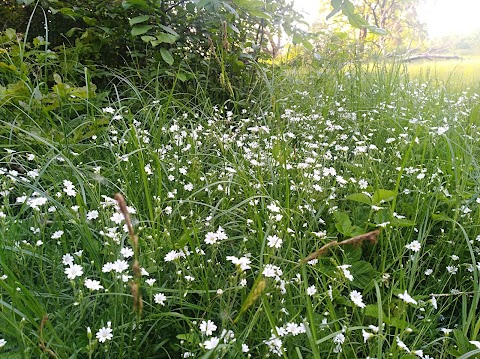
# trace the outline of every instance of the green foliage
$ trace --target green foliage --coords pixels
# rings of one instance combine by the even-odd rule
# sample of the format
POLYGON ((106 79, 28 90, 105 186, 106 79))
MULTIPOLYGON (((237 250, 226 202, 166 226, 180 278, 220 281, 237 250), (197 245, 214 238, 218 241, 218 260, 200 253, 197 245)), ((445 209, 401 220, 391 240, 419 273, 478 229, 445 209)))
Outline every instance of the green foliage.
MULTIPOLYGON (((103 1, 44 0, 39 3, 27 2, 21 8, 12 8, 11 11, 33 11, 30 23, 19 23, 16 27, 17 32, 28 27, 27 42, 42 35, 46 42, 45 46, 60 56, 88 66, 92 72, 92 78, 99 77, 98 85, 102 88, 108 84, 104 71, 97 67, 118 68, 125 65, 136 69, 137 73, 143 72, 157 76, 168 76, 170 85, 180 82, 177 86, 192 80, 205 84, 210 88, 209 93, 222 99, 247 97, 256 81, 255 75, 260 69, 260 62, 278 53, 278 39, 286 34, 296 42, 311 46, 297 24, 302 22, 302 17, 284 0, 265 1, 245 0, 163 1, 153 2, 145 0, 103 1)), ((185 83, 185 91, 193 87, 185 83)))

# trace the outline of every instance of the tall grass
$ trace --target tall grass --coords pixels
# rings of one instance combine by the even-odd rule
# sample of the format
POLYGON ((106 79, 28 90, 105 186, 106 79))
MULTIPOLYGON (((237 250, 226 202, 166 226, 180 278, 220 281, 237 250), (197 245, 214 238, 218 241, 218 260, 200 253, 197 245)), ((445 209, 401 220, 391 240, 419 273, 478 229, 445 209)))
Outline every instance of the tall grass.
POLYGON ((431 358, 474 357, 479 340, 478 301, 479 228, 478 95, 475 91, 460 93, 409 78, 401 65, 373 64, 369 67, 358 65, 292 75, 277 69, 263 80, 263 94, 215 104, 199 80, 193 97, 162 86, 161 78, 135 80, 128 72, 115 74, 117 87, 106 101, 92 92, 75 101, 63 97, 52 111, 24 106, 14 97, 0 107, 1 165, 0 300, 1 353, 7 357, 110 358, 162 358, 173 357, 228 358, 251 357, 315 358, 418 357, 431 358), (128 207, 118 207, 114 194, 122 193, 128 207), (125 213, 132 217, 133 228, 126 228, 125 213))

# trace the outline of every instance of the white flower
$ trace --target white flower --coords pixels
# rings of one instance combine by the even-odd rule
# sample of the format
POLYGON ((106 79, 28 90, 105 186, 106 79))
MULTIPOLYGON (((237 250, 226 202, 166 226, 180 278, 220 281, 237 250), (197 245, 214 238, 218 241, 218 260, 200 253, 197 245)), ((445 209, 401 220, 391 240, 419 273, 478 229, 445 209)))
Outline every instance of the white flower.
POLYGON ((458 267, 454 266, 447 266, 446 268, 449 273, 452 274, 456 274, 458 270, 458 267))
POLYGON ((363 308, 366 306, 363 302, 363 297, 361 293, 355 290, 353 290, 350 294, 350 298, 355 305, 361 308, 363 308))
POLYGON ((365 342, 366 342, 371 338, 375 335, 374 334, 366 332, 363 328, 362 330, 362 334, 364 341, 365 342))
POLYGON ((353 275, 351 273, 348 268, 352 266, 350 265, 346 264, 348 265, 341 265, 336 267, 340 269, 341 269, 344 275, 349 281, 353 281, 354 279, 353 275))
POLYGON ((4 346, 6 346, 4 345, 8 342, 6 340, 2 338, 1 340, 0 338, 0 348, 4 346))
POLYGON ((53 239, 57 239, 61 237, 64 233, 65 232, 61 230, 57 230, 59 231, 55 231, 52 235, 51 238, 53 239))
POLYGON ((113 264, 113 268, 117 273, 121 273, 127 269, 129 268, 128 262, 127 262, 124 260, 116 260, 113 264))
POLYGON ((368 182, 364 179, 362 179, 358 181, 359 188, 362 189, 366 189, 368 186, 368 182))
POLYGON ((120 252, 124 259, 125 258, 129 258, 133 256, 134 255, 134 251, 129 247, 123 247, 120 251, 120 252))
POLYGON ((100 283, 99 281, 90 279, 86 279, 84 283, 85 287, 93 291, 99 290, 104 288, 100 283))
POLYGON ((207 340, 203 343, 203 347, 207 350, 213 349, 219 344, 220 340, 220 339, 216 337, 213 337, 208 340, 207 340))
POLYGON ((271 264, 267 264, 264 268, 262 274, 266 277, 278 277, 282 275, 283 273, 279 267, 271 264))
POLYGON ((157 304, 161 304, 159 305, 164 306, 167 298, 164 293, 158 293, 154 295, 154 302, 157 304))
POLYGON ((268 236, 267 238, 268 246, 272 248, 274 247, 278 249, 279 248, 281 247, 283 240, 276 235, 272 235, 274 236, 268 236))
POLYGON ((424 350, 414 350, 412 351, 411 352, 411 353, 421 358, 424 358, 423 351, 424 350))
POLYGON ((279 213, 280 211, 280 207, 277 206, 276 203, 272 202, 271 204, 267 206, 267 209, 272 212, 275 213, 279 213))
POLYGON ((316 289, 315 285, 313 285, 307 288, 307 294, 310 296, 312 296, 316 294, 317 293, 317 289, 316 289))
POLYGON ((113 331, 110 327, 110 325, 106 326, 108 327, 103 327, 96 333, 96 337, 100 343, 104 343, 107 340, 111 340, 113 337, 113 331))
POLYGON ((156 281, 156 279, 152 278, 150 278, 144 281, 150 286, 154 286, 153 285, 156 281))
POLYGON ((114 108, 109 106, 109 107, 102 108, 102 111, 106 113, 113 114, 115 113, 115 109, 114 108))
POLYGON ((242 352, 247 353, 249 352, 249 348, 247 344, 242 344, 242 352))
POLYGON ((113 269, 114 271, 114 264, 112 262, 108 262, 104 264, 102 268, 102 272, 104 273, 108 273, 112 271, 113 269))
POLYGON ((415 240, 405 246, 408 249, 413 251, 414 252, 419 252, 421 248, 421 244, 420 243, 418 240, 415 240))
POLYGON ((68 180, 64 180, 63 182, 64 188, 63 190, 68 196, 73 197, 77 194, 76 193, 75 187, 72 182, 68 180))
POLYGON ((205 243, 211 245, 216 243, 218 239, 217 236, 218 235, 214 232, 208 232, 205 236, 205 243))
POLYGON ((148 164, 144 166, 145 173, 148 175, 154 174, 153 173, 153 172, 151 168, 151 166, 152 165, 148 164))
POLYGON ((415 304, 416 306, 417 302, 417 301, 412 298, 407 292, 407 290, 405 290, 403 294, 398 294, 398 297, 403 300, 407 303, 415 304))
POLYGON ((75 278, 83 275, 83 267, 77 264, 71 264, 69 267, 65 268, 65 270, 64 271, 67 276, 67 278, 71 280, 75 279, 75 278))
POLYGON ((333 342, 336 344, 337 344, 333 351, 334 353, 338 353, 342 352, 342 344, 343 344, 345 340, 345 336, 343 333, 339 333, 333 338, 333 342))
POLYGON ((191 183, 186 184, 184 185, 184 189, 187 191, 192 191, 193 189, 193 184, 191 183))
POLYGON ((74 259, 72 255, 68 253, 67 253, 62 256, 62 260, 63 264, 67 266, 68 265, 72 265, 74 263, 74 259))
POLYGON ((47 204, 47 198, 43 197, 34 197, 27 200, 27 205, 33 209, 38 211, 40 209, 37 207, 44 205, 46 202, 47 204))
POLYGON ((169 262, 174 260, 176 259, 181 255, 174 250, 172 250, 165 255, 164 260, 165 262, 169 262))
POLYGON ((227 256, 226 259, 230 261, 234 264, 238 266, 241 271, 244 271, 251 268, 250 266, 251 260, 247 257, 242 257, 238 258, 234 256, 227 256))
POLYGON ((397 335, 396 340, 398 347, 402 349, 408 353, 410 353, 410 349, 407 347, 405 343, 400 340, 398 336, 397 335))
POLYGON ((435 297, 435 296, 432 295, 431 300, 430 298, 430 302, 432 306, 435 310, 438 308, 437 301, 435 297))
POLYGON ((121 224, 121 223, 124 219, 124 217, 122 213, 116 212, 114 213, 113 213, 110 219, 115 223, 117 224, 121 224))
POLYGON ((87 220, 93 220, 98 218, 99 216, 99 212, 96 210, 92 210, 88 212, 87 212, 86 216, 87 220))
POLYGON ((210 336, 217 328, 217 327, 213 321, 209 320, 207 321, 202 321, 202 323, 200 325, 200 329, 203 335, 210 336))

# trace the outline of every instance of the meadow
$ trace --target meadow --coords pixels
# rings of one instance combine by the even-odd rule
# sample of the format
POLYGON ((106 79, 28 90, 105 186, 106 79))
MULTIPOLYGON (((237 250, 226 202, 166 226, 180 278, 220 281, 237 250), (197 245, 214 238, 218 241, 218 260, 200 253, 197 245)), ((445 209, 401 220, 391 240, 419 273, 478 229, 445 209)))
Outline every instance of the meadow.
POLYGON ((134 75, 116 74, 117 84, 110 94, 102 97, 88 86, 70 88, 61 72, 55 76, 56 96, 12 95, 23 91, 20 86, 0 89, 1 184, 0 227, 0 358, 387 358, 462 359, 480 357, 479 281, 480 259, 480 174, 479 157, 480 93, 476 85, 460 90, 437 85, 434 77, 410 76, 403 66, 377 63, 368 68, 328 66, 321 71, 288 71, 275 67, 264 73, 260 92, 237 100, 213 104, 206 88, 198 85, 194 96, 163 87, 161 76, 141 86, 135 84, 134 75))
POLYGON ((432 86, 445 86, 452 90, 460 91, 465 88, 472 87, 476 88, 480 82, 480 57, 471 55, 460 56, 460 59, 444 60, 425 60, 411 63, 407 65, 409 76, 423 82, 432 82, 432 86))

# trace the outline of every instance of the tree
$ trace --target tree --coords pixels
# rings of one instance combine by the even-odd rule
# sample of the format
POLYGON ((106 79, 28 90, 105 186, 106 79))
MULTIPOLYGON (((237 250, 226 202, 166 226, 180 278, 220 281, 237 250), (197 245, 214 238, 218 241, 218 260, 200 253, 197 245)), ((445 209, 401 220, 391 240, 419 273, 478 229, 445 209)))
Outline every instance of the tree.
POLYGON ((417 11, 421 0, 331 0, 331 4, 333 11, 326 17, 328 18, 340 12, 344 14, 349 23, 358 29, 356 40, 358 40, 362 52, 367 43, 371 44, 376 48, 384 53, 389 52, 402 52, 413 46, 418 46, 420 42, 426 38, 426 30, 425 25, 420 22, 417 11), (383 36, 371 36, 371 34, 379 34, 383 36))

